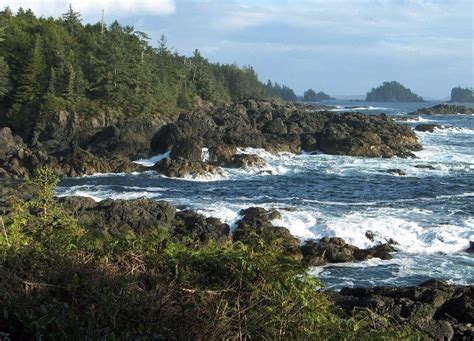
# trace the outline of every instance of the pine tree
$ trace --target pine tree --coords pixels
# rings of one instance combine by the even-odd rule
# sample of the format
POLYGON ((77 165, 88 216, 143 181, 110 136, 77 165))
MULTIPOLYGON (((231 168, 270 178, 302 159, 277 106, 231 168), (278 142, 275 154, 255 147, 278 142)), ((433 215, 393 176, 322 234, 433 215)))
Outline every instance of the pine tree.
MULTIPOLYGON (((0 100, 8 91, 8 85, 9 81, 8 77, 9 73, 9 68, 3 56, 0 56, 0 100)), ((5 27, 0 27, 0 45, 3 41, 4 31, 5 27)))

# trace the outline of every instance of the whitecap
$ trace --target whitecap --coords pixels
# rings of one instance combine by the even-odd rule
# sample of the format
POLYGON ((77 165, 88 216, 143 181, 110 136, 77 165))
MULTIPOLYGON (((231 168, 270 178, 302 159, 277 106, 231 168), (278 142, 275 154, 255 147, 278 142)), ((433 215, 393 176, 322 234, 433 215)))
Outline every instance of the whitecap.
POLYGON ((151 158, 143 158, 132 162, 146 167, 150 167, 155 165, 156 163, 169 157, 170 153, 170 151, 168 151, 168 152, 150 157, 151 158))

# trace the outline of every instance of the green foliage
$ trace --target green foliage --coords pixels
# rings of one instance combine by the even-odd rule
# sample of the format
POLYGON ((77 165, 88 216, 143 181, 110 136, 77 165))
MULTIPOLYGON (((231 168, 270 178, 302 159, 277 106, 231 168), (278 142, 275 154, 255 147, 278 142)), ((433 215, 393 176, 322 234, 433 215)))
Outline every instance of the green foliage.
POLYGON ((463 88, 459 86, 452 89, 451 94, 451 102, 463 102, 470 103, 474 102, 474 89, 472 88, 463 88))
MULTIPOLYGON (((0 55, 0 101, 4 95, 8 92, 8 86, 9 82, 8 81, 9 69, 8 65, 4 59, 4 57, 0 55)), ((4 39, 4 37, 3 39, 5 27, 1 25, 1 21, 0 24, 0 46, 4 39)))
POLYGON ((285 85, 281 85, 277 83, 273 84, 269 79, 267 83, 263 86, 267 95, 271 97, 281 98, 285 100, 292 101, 296 101, 297 97, 293 90, 285 85))
POLYGON ((303 101, 312 102, 320 101, 324 100, 328 100, 333 99, 328 95, 323 92, 319 92, 317 93, 313 90, 311 89, 306 90, 303 97, 303 101))
POLYGON ((64 339, 76 334, 86 339, 199 339, 203 340, 232 339, 321 339, 334 340, 419 339, 418 335, 368 311, 359 311, 350 318, 345 318, 332 306, 325 293, 320 291, 321 283, 308 272, 301 262, 269 244, 264 248, 255 249, 239 242, 222 245, 211 244, 204 246, 169 242, 163 247, 164 236, 151 233, 138 236, 130 232, 118 237, 102 234, 98 230, 84 231, 54 198, 54 186, 59 182, 50 169, 42 168, 32 180, 25 181, 32 200, 17 203, 0 242, 0 299, 3 303, 0 319, 0 335, 9 335, 15 339, 64 339))
POLYGON ((405 87, 399 83, 395 81, 385 82, 380 86, 375 88, 368 92, 366 97, 366 101, 371 102, 423 102, 423 98, 411 92, 411 90, 405 87))
MULTIPOLYGON (((212 64, 196 50, 192 57, 185 57, 173 52, 164 37, 158 42, 158 48, 151 47, 148 35, 129 26, 122 26, 115 20, 108 28, 101 23, 83 25, 79 14, 70 7, 60 18, 38 18, 30 11, 20 10, 16 15, 8 11, 0 12, 0 26, 4 28, 5 40, 0 51, 0 109, 8 114, 9 124, 17 131, 26 133, 42 116, 44 110, 51 110, 61 103, 66 104, 62 109, 90 112, 96 110, 128 116, 158 114, 172 115, 192 108, 199 98, 204 101, 223 102, 245 97, 261 98, 268 95, 253 69, 248 66, 240 68, 235 65, 212 64)), ((293 90, 286 87, 270 94, 277 97, 285 96, 293 90)))

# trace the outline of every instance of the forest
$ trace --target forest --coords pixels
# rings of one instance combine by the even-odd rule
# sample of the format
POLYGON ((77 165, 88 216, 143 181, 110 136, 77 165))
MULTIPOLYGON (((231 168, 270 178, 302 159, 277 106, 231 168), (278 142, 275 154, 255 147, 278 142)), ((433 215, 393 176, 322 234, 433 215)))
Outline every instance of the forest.
POLYGON ((203 102, 227 102, 241 98, 279 97, 288 100, 295 100, 296 96, 290 88, 269 81, 265 84, 261 83, 254 69, 250 66, 239 67, 235 64, 211 63, 196 49, 191 57, 181 55, 169 47, 167 39, 163 35, 155 48, 148 35, 129 26, 123 26, 116 21, 109 25, 102 22, 94 24, 83 24, 79 13, 70 8, 59 18, 36 17, 32 11, 20 9, 15 15, 8 7, 0 13, 0 124, 9 126, 19 133, 31 126, 46 119, 50 113, 62 110, 68 110, 87 115, 103 112, 121 117, 155 114, 173 115, 182 111, 189 110, 203 102))

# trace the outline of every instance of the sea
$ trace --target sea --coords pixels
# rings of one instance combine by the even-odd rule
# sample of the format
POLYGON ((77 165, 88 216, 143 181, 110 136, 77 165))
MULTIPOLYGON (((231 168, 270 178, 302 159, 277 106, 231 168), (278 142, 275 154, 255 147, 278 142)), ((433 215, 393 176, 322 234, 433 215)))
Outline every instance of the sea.
MULTIPOLYGON (((123 174, 100 174, 62 180, 57 189, 58 196, 87 196, 99 201, 107 198, 118 199, 150 198, 169 201, 180 209, 192 209, 206 216, 218 217, 233 228, 240 217, 240 210, 254 206, 279 209, 283 218, 273 221, 276 225, 285 227, 302 240, 337 236, 358 247, 365 248, 393 239, 398 243, 392 260, 371 259, 363 262, 335 264, 312 268, 310 273, 322 280, 326 288, 388 286, 413 286, 432 278, 465 285, 474 284, 474 254, 465 252, 474 236, 474 115, 407 116, 418 108, 432 106, 442 102, 408 103, 373 103, 342 101, 328 101, 323 104, 334 105, 337 112, 362 112, 369 115, 384 113, 413 127, 423 123, 442 125, 444 129, 436 129, 434 133, 416 132, 424 148, 416 153, 416 158, 374 158, 328 155, 317 153, 296 155, 289 153, 272 154, 260 149, 242 148, 241 153, 258 154, 269 164, 265 168, 240 170, 226 168, 220 176, 179 179, 166 178, 154 172, 123 174), (402 176, 387 172, 391 169, 401 169, 406 175, 402 176), (367 230, 375 236, 371 241, 366 236, 367 230)), ((168 155, 164 154, 135 161, 144 165, 150 165, 168 155)))

